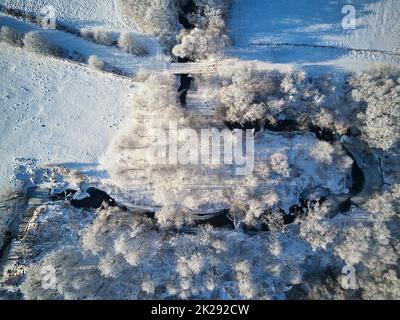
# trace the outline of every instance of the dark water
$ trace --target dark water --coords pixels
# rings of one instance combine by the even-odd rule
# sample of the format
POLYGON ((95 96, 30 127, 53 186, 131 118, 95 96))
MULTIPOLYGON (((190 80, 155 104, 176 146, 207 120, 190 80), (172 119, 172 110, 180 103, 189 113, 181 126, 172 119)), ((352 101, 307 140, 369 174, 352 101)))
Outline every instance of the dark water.
POLYGON ((77 200, 78 199, 72 199, 71 201, 71 205, 77 208, 91 208, 96 209, 102 207, 103 203, 105 203, 110 206, 113 207, 117 206, 117 205, 116 201, 105 192, 101 190, 97 189, 93 187, 89 187, 86 191, 89 195, 89 197, 77 200))
POLYGON ((183 74, 181 75, 180 76, 181 81, 180 85, 178 89, 179 96, 179 100, 183 108, 184 107, 186 106, 187 96, 189 90, 193 79, 192 77, 186 74, 183 74))
MULTIPOLYGON (((225 122, 225 124, 230 130, 239 129, 243 130, 250 129, 254 129, 256 133, 262 130, 267 130, 275 132, 285 132, 306 131, 314 133, 317 139, 325 142, 332 143, 338 140, 338 135, 328 129, 319 127, 312 124, 309 124, 306 128, 300 125, 297 121, 288 119, 289 120, 278 120, 274 123, 267 122, 263 123, 259 121, 249 122, 243 124, 237 123, 231 123, 225 122)), ((339 212, 348 212, 352 204, 351 197, 355 196, 361 192, 365 183, 365 177, 363 171, 358 165, 353 156, 348 152, 346 152, 353 160, 351 176, 352 184, 350 188, 350 195, 343 202, 339 203, 338 208, 339 212)), ((304 215, 308 210, 310 205, 310 201, 306 201, 304 198, 300 197, 299 201, 300 205, 293 206, 286 215, 290 217, 285 217, 285 223, 292 223, 295 219, 293 217, 304 215)), ((311 201, 311 205, 318 203, 320 204, 327 200, 327 197, 322 197, 319 199, 314 199, 311 201)), ((359 132, 349 128, 348 133, 351 136, 360 134, 359 132)))

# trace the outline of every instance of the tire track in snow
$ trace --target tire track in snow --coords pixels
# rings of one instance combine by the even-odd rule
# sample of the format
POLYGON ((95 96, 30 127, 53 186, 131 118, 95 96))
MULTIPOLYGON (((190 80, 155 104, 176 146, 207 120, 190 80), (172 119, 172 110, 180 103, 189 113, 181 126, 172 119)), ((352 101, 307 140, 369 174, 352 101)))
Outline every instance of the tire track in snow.
POLYGON ((385 57, 394 62, 400 64, 400 52, 396 52, 384 50, 374 49, 366 49, 354 48, 342 46, 327 45, 292 43, 288 43, 284 42, 280 43, 271 43, 259 41, 251 41, 249 45, 256 47, 284 48, 292 47, 293 48, 311 48, 320 49, 337 50, 345 52, 353 56, 366 57, 366 56, 375 55, 378 57, 385 57))

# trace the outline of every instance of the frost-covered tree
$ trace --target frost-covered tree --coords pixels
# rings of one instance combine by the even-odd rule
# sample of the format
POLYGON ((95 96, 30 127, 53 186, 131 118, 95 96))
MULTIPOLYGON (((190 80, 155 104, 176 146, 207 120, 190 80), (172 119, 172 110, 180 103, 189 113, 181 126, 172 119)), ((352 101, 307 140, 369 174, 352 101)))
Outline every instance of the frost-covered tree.
MULTIPOLYGON (((300 235, 307 240, 315 250, 325 250, 332 260, 340 269, 345 265, 354 267, 358 294, 358 298, 369 299, 398 299, 400 294, 400 280, 397 276, 400 244, 398 237, 398 217, 395 204, 398 198, 397 190, 399 186, 394 186, 390 191, 375 195, 364 206, 365 211, 354 212, 355 216, 348 219, 339 216, 328 218, 326 208, 315 207, 301 224, 300 235)), ((336 280, 336 287, 340 288, 341 283, 339 276, 336 280)), ((341 294, 339 289, 335 294, 341 294)), ((318 295, 311 297, 318 299, 318 295)), ((318 294, 314 291, 313 295, 318 294)))
POLYGON ((273 70, 268 66, 261 63, 249 62, 239 62, 228 60, 218 66, 216 75, 211 77, 219 96, 218 112, 224 120, 242 124, 259 120, 266 120, 272 124, 276 124, 278 120, 293 120, 301 126, 307 127, 312 124, 329 130, 333 132, 346 133, 348 127, 354 124, 354 108, 343 109, 346 91, 343 87, 345 79, 335 82, 331 79, 322 77, 318 78, 311 78, 303 72, 292 70, 283 71, 273 70))
POLYGON ((2 41, 14 46, 21 47, 23 46, 23 40, 24 34, 19 32, 13 28, 5 26, 2 26, 0 30, 0 41, 2 41))
POLYGON ((222 34, 216 30, 210 27, 204 30, 197 28, 189 31, 183 30, 178 36, 178 40, 180 43, 173 48, 173 54, 178 57, 183 58, 187 58, 194 61, 198 61, 214 57, 221 52, 228 42, 228 38, 226 35, 222 34))
POLYGON ((313 249, 313 250, 324 249, 326 250, 329 244, 331 244, 336 237, 337 230, 327 221, 326 217, 329 211, 328 207, 325 205, 312 207, 308 212, 307 216, 301 221, 300 230, 300 236, 306 239, 307 241, 313 249))
POLYGON ((118 47, 119 47, 124 51, 135 55, 142 56, 147 55, 148 51, 147 45, 145 39, 136 34, 128 32, 123 32, 120 36, 118 40, 118 47))
POLYGON ((288 161, 287 157, 283 154, 279 153, 273 153, 270 158, 271 163, 271 167, 274 172, 283 176, 284 177, 288 177, 290 173, 289 172, 289 168, 288 161))
POLYGON ((224 120, 234 123, 245 123, 260 120, 268 116, 273 117, 277 115, 282 109, 282 105, 275 99, 268 105, 267 96, 275 92, 278 84, 274 72, 260 70, 250 63, 244 65, 228 67, 220 70, 218 75, 220 83, 219 95, 220 103, 220 111, 224 116, 224 120))
POLYGON ((68 57, 68 51, 63 48, 53 43, 46 37, 45 33, 41 33, 40 31, 31 31, 25 35, 23 40, 24 46, 27 50, 37 53, 51 56, 55 57, 64 58, 68 57))
POLYGON ((310 153, 313 158, 320 162, 328 165, 332 164, 333 160, 334 147, 330 144, 328 142, 322 141, 318 141, 312 148, 310 153))
POLYGON ((88 63, 89 67, 93 68, 94 69, 101 70, 105 70, 106 65, 104 61, 98 57, 93 55, 88 58, 88 63))
POLYGON ((216 7, 212 0, 209 4, 205 5, 201 13, 202 17, 192 18, 197 26, 191 30, 182 30, 177 38, 179 44, 174 47, 172 51, 175 56, 182 58, 186 58, 197 61, 213 57, 221 53, 221 51, 229 44, 229 39, 225 32, 224 11, 224 6, 216 7))
POLYGON ((175 0, 119 0, 119 4, 122 8, 122 12, 132 19, 142 31, 148 34, 153 35, 166 36, 170 33, 175 33, 178 27, 177 12, 177 4, 175 0))
POLYGON ((225 24, 231 0, 192 0, 197 10, 196 12, 189 14, 188 19, 195 27, 191 30, 182 30, 176 39, 180 42, 173 49, 172 53, 176 56, 193 60, 201 60, 211 58, 218 56, 229 43, 229 38, 227 35, 225 24))
POLYGON ((352 92, 352 96, 355 101, 360 103, 365 109, 365 113, 359 114, 364 124, 362 128, 364 138, 371 147, 384 150, 388 150, 394 147, 399 140, 400 136, 400 72, 398 68, 390 67, 383 67, 381 68, 372 70, 357 76, 353 76, 349 81, 353 88, 352 92))
MULTIPOLYGON (((301 276, 299 267, 303 260, 297 257, 307 248, 299 244, 294 252, 280 244, 282 240, 291 241, 289 237, 258 235, 252 236, 241 233, 215 229, 209 226, 200 227, 196 232, 191 234, 158 231, 149 219, 143 218, 113 209, 109 211, 99 212, 98 216, 88 228, 81 230, 83 236, 78 236, 82 242, 84 250, 78 246, 61 246, 37 259, 37 263, 30 265, 21 288, 25 298, 36 299, 105 299, 109 298, 138 299, 170 299, 209 298, 251 299, 282 298, 290 285, 298 283, 301 276), (281 267, 282 262, 286 263, 290 256, 295 263, 289 267, 281 267)), ((54 219, 57 215, 48 216, 47 222, 48 230, 37 233, 38 239, 46 232, 56 232, 54 219)))
POLYGON ((102 28, 95 28, 93 29, 85 28, 80 30, 80 33, 83 38, 96 42, 96 43, 108 46, 113 46, 117 44, 118 38, 118 33, 102 28))

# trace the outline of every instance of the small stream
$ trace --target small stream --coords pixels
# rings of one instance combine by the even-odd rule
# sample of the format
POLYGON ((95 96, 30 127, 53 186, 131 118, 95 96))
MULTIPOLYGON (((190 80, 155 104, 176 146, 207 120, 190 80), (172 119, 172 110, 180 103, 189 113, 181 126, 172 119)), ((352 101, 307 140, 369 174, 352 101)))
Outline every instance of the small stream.
MULTIPOLYGON (((99 209, 104 206, 117 207, 122 210, 145 216, 155 221, 155 210, 149 209, 133 209, 120 203, 103 191, 90 186, 86 191, 87 196, 80 199, 73 199, 78 190, 67 190, 58 194, 51 194, 49 189, 29 188, 26 195, 16 200, 18 206, 8 229, 3 246, 0 250, 0 272, 11 256, 18 256, 18 244, 23 237, 25 230, 37 207, 46 203, 60 200, 67 201, 74 207, 89 210, 99 209)), ((337 212, 348 212, 352 205, 359 205, 361 200, 353 201, 354 197, 358 197, 364 192, 362 199, 369 196, 371 191, 364 188, 367 184, 368 177, 360 166, 357 157, 344 146, 349 156, 354 160, 351 174, 352 182, 349 195, 340 197, 330 194, 329 190, 320 187, 302 192, 299 197, 299 204, 291 206, 288 213, 279 208, 275 212, 269 211, 265 212, 266 215, 274 214, 280 216, 283 225, 293 224, 298 218, 307 215, 308 211, 316 205, 322 204, 329 199, 338 204, 337 212)), ((229 208, 220 211, 206 214, 197 213, 196 225, 210 224, 216 228, 237 229, 229 208)), ((283 121, 273 126, 266 124, 261 129, 278 132, 293 132, 306 131, 293 121, 283 121)), ((330 142, 338 140, 334 133, 313 127, 308 130, 315 133, 318 139, 330 142)), ((262 222, 255 226, 248 226, 240 223, 240 228, 246 232, 251 232, 269 231, 269 227, 262 222)), ((237 125, 233 124, 228 124, 229 129, 250 128, 252 124, 237 125)), ((186 232, 195 232, 192 228, 186 232)), ((356 136, 351 138, 358 139, 356 136)))
MULTIPOLYGON (((188 0, 187 3, 180 8, 180 12, 178 12, 178 21, 182 26, 185 29, 189 31, 195 28, 193 24, 188 21, 187 15, 192 14, 198 11, 198 7, 196 5, 193 0, 188 0)), ((182 107, 186 107, 186 102, 187 94, 190 88, 193 79, 191 75, 183 74, 179 74, 178 76, 180 79, 180 85, 178 89, 178 97, 182 107)), ((195 62, 187 58, 178 57, 178 62, 182 63, 195 62)))
MULTIPOLYGON (((67 190, 61 194, 51 196, 47 193, 39 192, 35 189, 29 190, 25 198, 25 215, 17 214, 11 223, 3 246, 0 250, 0 258, 3 266, 5 257, 9 256, 13 241, 17 239, 21 227, 32 215, 37 206, 49 201, 68 200, 73 207, 88 209, 97 209, 102 207, 104 203, 113 207, 118 207, 123 210, 130 210, 123 205, 119 204, 104 191, 94 188, 90 188, 86 191, 89 196, 80 200, 72 199, 77 190, 67 190)), ((307 214, 310 208, 331 198, 338 203, 337 212, 348 212, 352 205, 360 203, 360 200, 353 202, 353 198, 363 193, 365 187, 368 181, 368 171, 360 164, 362 156, 342 143, 346 153, 354 160, 351 175, 352 184, 347 196, 340 198, 330 195, 330 191, 322 188, 304 191, 299 198, 298 204, 292 206, 287 213, 278 208, 275 214, 281 215, 283 224, 287 225, 292 223, 298 218, 307 214)), ((259 121, 242 124, 225 122, 225 126, 231 130, 238 129, 255 129, 255 132, 268 131, 285 133, 294 132, 312 132, 319 140, 331 143, 339 140, 339 136, 328 130, 312 125, 307 127, 301 126, 296 120, 280 120, 273 124, 265 121, 259 121)), ((228 208, 218 212, 207 214, 198 214, 197 225, 208 224, 221 228, 235 229, 235 225, 228 208)), ((179 74, 180 84, 177 91, 179 101, 182 107, 186 107, 187 94, 194 79, 191 75, 179 74)), ((186 15, 196 12, 198 9, 192 0, 189 0, 185 6, 181 7, 181 11, 178 15, 178 21, 185 29, 190 30, 196 27, 187 19, 186 15)), ((260 224, 259 226, 253 227, 242 225, 242 229, 246 231, 268 231, 268 225, 260 224)), ((143 214, 153 219, 155 215, 154 211, 144 211, 143 214)), ((186 58, 178 58, 179 63, 194 62, 186 58)), ((358 136, 350 135, 352 139, 359 141, 358 136)), ((265 214, 272 214, 272 212, 265 212, 265 214)))
MULTIPOLYGON (((328 193, 323 196, 306 200, 304 196, 300 196, 299 201, 300 205, 292 206, 288 212, 284 214, 284 220, 285 224, 290 224, 298 217, 306 214, 311 207, 316 204, 321 204, 330 198, 333 200, 333 203, 338 203, 337 211, 343 213, 349 211, 352 205, 359 205, 361 201, 358 198, 356 202, 353 198, 358 196, 363 192, 368 180, 368 176, 364 165, 362 170, 360 163, 360 157, 355 156, 354 152, 349 151, 349 147, 341 143, 348 156, 352 158, 353 162, 351 174, 351 186, 349 189, 349 195, 340 197, 328 193)), ((224 123, 230 130, 239 129, 243 130, 250 129, 254 129, 256 133, 260 131, 268 131, 284 133, 295 132, 310 132, 314 133, 317 139, 323 141, 330 143, 338 141, 341 137, 327 129, 318 127, 314 125, 310 125, 307 127, 301 126, 296 120, 279 120, 273 124, 263 121, 249 122, 244 124, 234 123, 224 123)), ((350 135, 350 137, 355 143, 362 144, 357 135, 350 135)), ((384 186, 382 181, 380 187, 384 186)), ((377 172, 380 168, 375 168, 377 172)))
MULTIPOLYGON (((329 190, 319 196, 309 199, 305 198, 305 193, 311 190, 302 193, 299 198, 299 205, 295 205, 290 208, 289 212, 285 212, 281 209, 277 209, 282 216, 284 224, 291 224, 299 217, 307 214, 308 210, 316 204, 321 204, 326 201, 329 197, 338 205, 336 209, 339 212, 348 212, 355 203, 351 200, 363 191, 366 181, 366 176, 355 156, 342 144, 346 152, 353 160, 351 179, 352 183, 347 196, 342 197, 331 195, 329 190)), ((249 129, 254 129, 256 133, 260 131, 268 131, 284 133, 293 132, 312 132, 319 140, 331 143, 339 141, 340 137, 336 134, 329 130, 310 124, 306 127, 302 126, 295 120, 279 120, 273 124, 267 121, 259 121, 244 123, 246 124, 224 122, 225 126, 231 130, 238 129, 244 130, 249 129)), ((222 227, 222 226, 231 228, 235 226, 229 216, 229 209, 209 215, 201 217, 201 223, 209 223, 215 226, 222 227)), ((178 96, 182 107, 186 107, 186 98, 193 79, 190 75, 184 74, 180 74, 180 85, 178 89, 178 96)), ((197 9, 193 1, 188 1, 187 5, 183 7, 178 20, 185 29, 190 30, 194 28, 185 15, 195 12, 197 9)), ((185 58, 178 58, 178 62, 182 63, 193 62, 185 58)), ((261 230, 265 230, 266 226, 260 226, 261 230)), ((350 137, 354 139, 359 139, 355 136, 350 137)))

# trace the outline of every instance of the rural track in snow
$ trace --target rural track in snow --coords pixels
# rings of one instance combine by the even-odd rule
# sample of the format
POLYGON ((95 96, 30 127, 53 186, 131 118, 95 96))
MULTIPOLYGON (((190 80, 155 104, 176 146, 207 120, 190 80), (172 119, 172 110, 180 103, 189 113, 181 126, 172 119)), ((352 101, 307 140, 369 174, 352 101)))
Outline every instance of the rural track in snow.
POLYGON ((377 49, 355 48, 338 45, 337 46, 333 45, 297 43, 281 42, 274 43, 259 41, 250 41, 250 46, 256 47, 275 48, 304 48, 319 49, 334 50, 341 51, 347 53, 347 55, 355 57, 363 58, 367 57, 376 59, 377 61, 382 60, 389 61, 395 63, 400 64, 400 48, 397 48, 399 52, 377 49))

